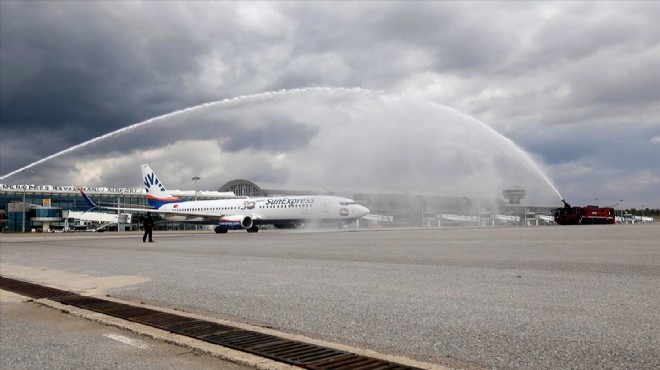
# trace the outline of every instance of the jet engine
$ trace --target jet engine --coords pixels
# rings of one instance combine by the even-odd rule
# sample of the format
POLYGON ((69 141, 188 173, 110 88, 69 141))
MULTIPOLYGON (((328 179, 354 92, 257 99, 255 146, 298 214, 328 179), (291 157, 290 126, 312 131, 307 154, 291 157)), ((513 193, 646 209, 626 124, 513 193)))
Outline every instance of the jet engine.
POLYGON ((223 233, 229 230, 248 229, 252 229, 254 225, 253 219, 249 216, 239 215, 234 216, 229 216, 223 217, 218 220, 218 225, 215 229, 216 233, 223 233))

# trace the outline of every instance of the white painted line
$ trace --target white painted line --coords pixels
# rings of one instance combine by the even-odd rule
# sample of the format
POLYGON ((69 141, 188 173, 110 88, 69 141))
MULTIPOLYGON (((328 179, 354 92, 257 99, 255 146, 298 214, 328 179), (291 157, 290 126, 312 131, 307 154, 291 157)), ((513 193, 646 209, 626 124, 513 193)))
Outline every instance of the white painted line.
POLYGON ((135 347, 142 349, 147 349, 148 345, 145 343, 141 341, 132 339, 121 335, 108 333, 110 334, 104 334, 102 335, 106 337, 123 343, 135 347))

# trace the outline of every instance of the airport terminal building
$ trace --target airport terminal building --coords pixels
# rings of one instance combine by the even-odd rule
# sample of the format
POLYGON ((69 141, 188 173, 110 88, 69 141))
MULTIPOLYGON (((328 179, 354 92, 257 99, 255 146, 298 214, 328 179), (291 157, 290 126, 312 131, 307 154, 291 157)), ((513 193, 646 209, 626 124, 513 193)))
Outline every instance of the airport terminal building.
MULTIPOLYGON (((372 210, 367 221, 359 223, 357 227, 405 227, 486 226, 525 224, 530 225, 546 224, 554 206, 532 206, 518 204, 525 192, 517 188, 510 192, 514 199, 509 198, 505 190, 502 194, 509 199, 508 203, 502 199, 493 200, 473 199, 467 197, 385 191, 381 192, 338 191, 322 186, 281 184, 235 179, 219 187, 217 191, 192 191, 170 190, 173 195, 188 200, 226 199, 238 197, 262 197, 286 195, 336 195, 348 197, 372 210)), ((51 231, 96 231, 117 230, 121 231, 140 230, 141 218, 139 212, 113 213, 86 212, 88 207, 76 186, 26 185, 12 185, 0 184, 0 231, 9 233, 51 231)), ((82 189, 99 205, 139 208, 147 207, 145 189, 88 187, 82 189)), ((178 230, 195 229, 195 225, 164 221, 157 223, 157 229, 178 230)))
MULTIPOLYGON (((18 232, 27 231, 70 230, 79 229, 100 231, 111 230, 119 230, 126 231, 139 229, 141 225, 139 215, 132 217, 135 212, 119 213, 106 213, 100 214, 96 211, 86 212, 89 208, 76 186, 26 185, 12 185, 0 184, 0 213, 2 217, 0 228, 1 232, 18 232), (110 214, 115 218, 107 218, 110 214)), ((144 189, 126 188, 83 187, 84 191, 96 204, 115 207, 148 208, 146 200, 146 193, 144 189)), ((236 197, 231 193, 222 193, 215 191, 188 191, 172 190, 172 194, 187 200, 200 199, 225 199, 236 197)), ((182 224, 176 225, 178 229, 195 228, 194 226, 182 224)), ((173 225, 160 225, 171 229, 173 225)))

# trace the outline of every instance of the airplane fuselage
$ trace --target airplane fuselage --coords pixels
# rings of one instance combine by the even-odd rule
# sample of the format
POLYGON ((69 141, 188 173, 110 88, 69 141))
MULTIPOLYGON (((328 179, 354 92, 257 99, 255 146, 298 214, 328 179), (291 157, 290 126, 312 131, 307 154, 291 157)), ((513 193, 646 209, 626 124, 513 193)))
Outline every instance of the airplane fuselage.
POLYGON ((227 221, 234 222, 242 216, 250 217, 255 225, 270 224, 300 223, 306 220, 323 221, 334 221, 349 220, 359 218, 367 214, 368 210, 349 199, 333 196, 285 196, 283 197, 275 197, 217 200, 190 201, 165 204, 153 212, 164 211, 161 215, 164 219, 173 221, 218 224, 227 221))

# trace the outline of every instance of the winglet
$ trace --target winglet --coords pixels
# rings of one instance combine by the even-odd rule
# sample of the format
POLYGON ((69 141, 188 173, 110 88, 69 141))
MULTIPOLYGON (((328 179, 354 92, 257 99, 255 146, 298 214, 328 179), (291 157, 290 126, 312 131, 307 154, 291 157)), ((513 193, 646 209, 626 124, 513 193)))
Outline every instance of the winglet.
POLYGON ((89 196, 85 193, 84 192, 82 188, 79 188, 79 190, 85 201, 90 208, 83 212, 84 213, 85 213, 93 209, 98 208, 98 206, 93 202, 89 196))

